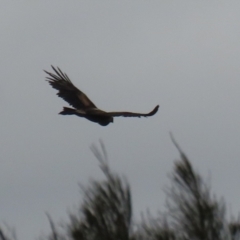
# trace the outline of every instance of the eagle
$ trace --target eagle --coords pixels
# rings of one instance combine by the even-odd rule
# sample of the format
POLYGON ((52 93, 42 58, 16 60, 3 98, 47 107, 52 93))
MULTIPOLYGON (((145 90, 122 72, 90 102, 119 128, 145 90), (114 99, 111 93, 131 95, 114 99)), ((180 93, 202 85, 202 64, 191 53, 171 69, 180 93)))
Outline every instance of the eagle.
POLYGON ((49 72, 44 70, 44 72, 49 75, 46 78, 46 79, 52 87, 58 91, 57 95, 62 98, 74 108, 64 107, 63 106, 63 110, 58 114, 65 115, 76 115, 87 119, 91 121, 99 124, 102 126, 106 126, 113 121, 113 117, 147 117, 152 116, 157 113, 159 106, 158 104, 151 112, 147 113, 122 112, 107 112, 99 109, 83 92, 76 87, 74 85, 69 78, 67 74, 62 72, 60 68, 52 66, 54 73, 49 72))

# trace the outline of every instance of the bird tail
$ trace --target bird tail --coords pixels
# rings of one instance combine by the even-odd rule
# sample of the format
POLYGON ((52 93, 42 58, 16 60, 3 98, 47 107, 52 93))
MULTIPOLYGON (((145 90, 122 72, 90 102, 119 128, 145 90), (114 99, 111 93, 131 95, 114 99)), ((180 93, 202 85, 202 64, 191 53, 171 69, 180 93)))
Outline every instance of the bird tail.
POLYGON ((64 115, 71 115, 76 114, 76 109, 65 107, 62 108, 64 109, 60 112, 59 113, 59 114, 64 115))

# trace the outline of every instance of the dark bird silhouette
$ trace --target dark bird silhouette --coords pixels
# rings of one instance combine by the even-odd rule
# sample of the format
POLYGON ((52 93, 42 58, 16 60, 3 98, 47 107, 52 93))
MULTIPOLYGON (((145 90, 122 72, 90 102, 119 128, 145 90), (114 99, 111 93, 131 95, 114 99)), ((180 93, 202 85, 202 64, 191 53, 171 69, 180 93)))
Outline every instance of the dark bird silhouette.
POLYGON ((103 126, 105 126, 112 122, 113 122, 113 117, 146 117, 153 116, 158 111, 159 105, 156 106, 151 112, 147 113, 120 112, 106 112, 99 109, 96 106, 85 94, 73 85, 67 74, 62 72, 59 68, 52 67, 55 73, 51 73, 47 71, 44 71, 50 76, 46 77, 46 78, 50 85, 54 88, 58 90, 57 95, 62 98, 67 102, 74 108, 64 107, 62 111, 58 114, 65 115, 76 115, 87 119, 93 122, 95 122, 103 126))

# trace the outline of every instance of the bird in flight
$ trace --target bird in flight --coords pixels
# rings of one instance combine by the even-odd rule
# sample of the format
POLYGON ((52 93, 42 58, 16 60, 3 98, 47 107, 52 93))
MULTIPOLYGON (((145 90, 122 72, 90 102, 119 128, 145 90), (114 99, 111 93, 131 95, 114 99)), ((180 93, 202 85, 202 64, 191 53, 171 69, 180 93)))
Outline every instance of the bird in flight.
POLYGON ((147 113, 121 112, 106 112, 99 109, 96 106, 85 94, 76 87, 73 84, 67 75, 67 74, 62 72, 60 68, 56 68, 52 66, 52 68, 55 73, 51 73, 44 70, 48 75, 46 78, 50 85, 58 91, 57 95, 62 98, 74 108, 64 107, 63 106, 63 110, 58 114, 65 115, 76 115, 87 119, 93 122, 95 122, 103 126, 105 126, 112 122, 114 117, 146 117, 153 116, 158 111, 159 105, 156 106, 151 112, 147 113))

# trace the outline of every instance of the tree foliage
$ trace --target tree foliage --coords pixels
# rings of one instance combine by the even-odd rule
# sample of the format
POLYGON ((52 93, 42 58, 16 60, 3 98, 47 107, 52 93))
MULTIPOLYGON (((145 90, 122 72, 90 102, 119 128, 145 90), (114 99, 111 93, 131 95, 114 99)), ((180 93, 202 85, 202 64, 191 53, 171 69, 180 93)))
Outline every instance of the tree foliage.
POLYGON ((68 230, 73 240, 113 240, 117 239, 122 240, 126 240, 130 239, 132 215, 132 208, 130 187, 126 180, 113 173, 109 168, 107 161, 107 155, 103 144, 101 144, 103 155, 96 146, 92 146, 91 150, 100 162, 100 167, 105 176, 106 179, 102 181, 93 180, 87 188, 82 188, 84 195, 83 202, 80 207, 79 215, 73 214, 70 215, 71 222, 68 226, 68 230))
MULTIPOLYGON (((236 220, 226 221, 225 204, 223 200, 218 200, 212 193, 210 188, 199 173, 195 170, 187 157, 171 135, 173 142, 180 154, 180 159, 175 162, 173 171, 170 175, 171 186, 166 189, 166 208, 164 213, 159 213, 154 217, 149 214, 143 217, 141 222, 134 222, 132 218, 132 203, 130 186, 127 180, 111 170, 108 163, 107 153, 103 143, 100 141, 101 151, 94 144, 91 148, 91 150, 98 160, 105 178, 101 181, 97 180, 93 180, 85 187, 81 186, 83 196, 82 201, 77 210, 69 214, 69 220, 63 229, 63 231, 59 231, 58 226, 54 223, 49 214, 47 214, 51 229, 51 233, 46 237, 40 239, 57 240, 240 240, 240 221, 236 220)), ((0 240, 16 240, 15 231, 10 231, 15 234, 8 234, 0 227, 0 240)))
POLYGON ((223 239, 226 240, 229 235, 226 227, 225 212, 225 207, 224 202, 218 200, 212 196, 209 186, 205 183, 200 174, 195 171, 187 157, 180 148, 172 136, 172 140, 179 152, 181 159, 175 162, 173 173, 171 175, 172 186, 167 192, 167 206, 169 214, 169 218, 176 234, 178 235, 178 239, 185 240, 219 240, 223 239))

